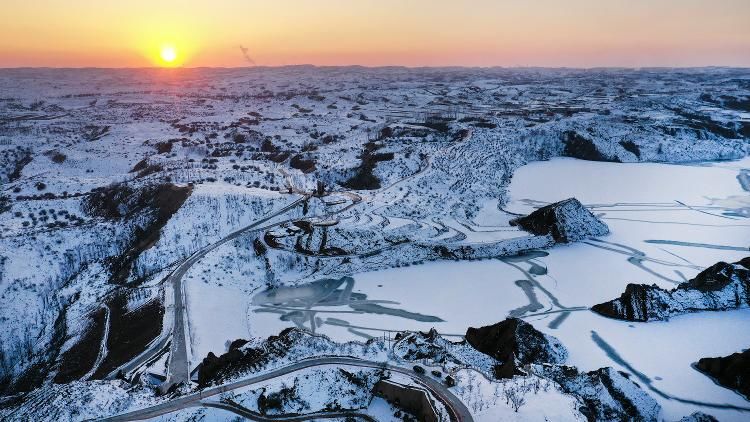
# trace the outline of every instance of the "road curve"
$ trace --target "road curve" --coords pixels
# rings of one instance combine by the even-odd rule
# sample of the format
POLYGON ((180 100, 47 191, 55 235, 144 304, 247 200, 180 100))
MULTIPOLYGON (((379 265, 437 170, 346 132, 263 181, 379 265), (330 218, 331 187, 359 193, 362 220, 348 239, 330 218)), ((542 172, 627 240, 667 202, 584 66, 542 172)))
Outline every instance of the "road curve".
POLYGON ((190 376, 190 366, 187 354, 188 341, 186 337, 187 317, 185 313, 186 306, 183 300, 183 295, 182 279, 189 269, 206 255, 220 246, 258 228, 262 224, 290 210, 300 204, 306 197, 301 198, 278 210, 252 223, 201 249, 193 254, 179 266, 168 276, 167 281, 173 286, 174 302, 174 312, 171 349, 167 381, 159 388, 166 392, 173 385, 182 383, 189 384, 190 376))
POLYGON ((304 360, 267 373, 204 390, 146 408, 110 417, 102 420, 112 422, 142 420, 159 416, 190 407, 201 406, 200 400, 225 392, 270 380, 293 372, 312 367, 328 365, 344 365, 368 368, 385 369, 405 375, 427 390, 445 406, 452 421, 459 422, 472 422, 473 418, 468 408, 444 385, 439 381, 425 374, 418 374, 409 369, 384 363, 348 357, 322 357, 304 360))
POLYGON ((248 419, 260 422, 275 422, 280 421, 291 422, 317 420, 323 419, 346 418, 356 418, 371 422, 379 422, 371 416, 362 412, 352 411, 342 411, 320 412, 303 415, 263 415, 259 413, 227 403, 208 401, 204 401, 200 403, 205 407, 211 407, 229 411, 248 419))
MULTIPOLYGON (((162 392, 166 391, 173 385, 181 383, 188 383, 190 376, 190 369, 187 355, 186 320, 185 311, 186 307, 183 300, 182 278, 193 265, 211 251, 228 242, 248 233, 265 230, 284 222, 280 222, 262 227, 258 226, 289 211, 310 198, 311 194, 304 194, 302 197, 243 228, 238 229, 221 239, 200 249, 182 261, 182 263, 165 278, 165 283, 171 283, 174 297, 173 312, 173 326, 171 330, 171 336, 163 335, 155 340, 145 351, 132 360, 112 371, 105 379, 115 379, 120 372, 126 374, 134 370, 150 360, 164 349, 171 338, 170 349, 170 359, 168 370, 167 379, 160 388, 162 392)), ((329 213, 326 217, 345 212, 360 203, 362 199, 358 194, 350 192, 339 192, 351 198, 351 203, 339 210, 329 213)))
MULTIPOLYGON (((166 284, 171 284, 174 293, 172 339, 170 349, 170 357, 168 378, 164 384, 164 391, 173 385, 189 381, 190 370, 187 355, 187 350, 185 305, 183 299, 182 278, 194 264, 216 248, 249 232, 265 229, 258 226, 290 210, 306 200, 308 196, 303 196, 280 209, 250 224, 231 233, 225 237, 196 251, 182 262, 178 267, 169 274, 165 280, 166 284)), ((115 378, 118 372, 127 373, 139 367, 161 351, 166 346, 171 336, 163 336, 154 342, 146 352, 142 353, 134 359, 111 372, 106 378, 111 379, 115 378)))

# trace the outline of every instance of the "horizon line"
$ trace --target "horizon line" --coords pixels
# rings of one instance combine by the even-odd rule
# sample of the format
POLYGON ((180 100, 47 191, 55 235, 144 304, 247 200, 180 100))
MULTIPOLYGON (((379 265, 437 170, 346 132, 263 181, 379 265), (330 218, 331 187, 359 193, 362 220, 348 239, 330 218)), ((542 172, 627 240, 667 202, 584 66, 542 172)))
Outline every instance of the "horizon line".
POLYGON ((398 65, 362 65, 358 64, 336 65, 319 65, 303 63, 304 64, 270 65, 240 66, 177 66, 173 67, 165 66, 125 66, 117 67, 95 66, 66 66, 62 67, 52 66, 10 66, 6 67, 0 66, 0 70, 134 70, 187 70, 210 69, 265 69, 301 67, 316 68, 348 68, 381 69, 399 68, 404 69, 527 69, 568 70, 634 70, 657 69, 727 69, 750 70, 750 66, 718 65, 683 66, 679 65, 669 66, 593 66, 589 67, 581 66, 547 66, 519 65, 505 66, 501 65, 489 66, 454 65, 428 65, 420 66, 398 65))

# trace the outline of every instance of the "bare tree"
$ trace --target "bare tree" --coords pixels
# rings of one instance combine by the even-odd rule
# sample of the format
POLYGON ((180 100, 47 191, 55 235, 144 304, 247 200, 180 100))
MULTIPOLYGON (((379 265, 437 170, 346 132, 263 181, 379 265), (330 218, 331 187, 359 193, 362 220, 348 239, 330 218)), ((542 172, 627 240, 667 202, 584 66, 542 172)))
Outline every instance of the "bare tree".
POLYGON ((523 393, 519 387, 514 385, 509 387, 505 389, 506 402, 508 402, 516 413, 526 402, 525 397, 523 393))

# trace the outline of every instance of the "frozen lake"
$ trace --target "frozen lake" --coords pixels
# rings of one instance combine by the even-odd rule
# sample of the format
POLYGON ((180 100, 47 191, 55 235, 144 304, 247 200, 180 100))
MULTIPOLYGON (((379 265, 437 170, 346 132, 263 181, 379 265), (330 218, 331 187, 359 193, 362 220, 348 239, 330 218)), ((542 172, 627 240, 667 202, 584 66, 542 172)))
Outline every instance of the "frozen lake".
MULTIPOLYGON (((570 349, 569 363, 587 371, 608 365, 629 373, 663 405, 665 420, 675 420, 698 409, 726 420, 746 420, 750 415, 750 402, 731 391, 718 386, 690 366, 701 357, 726 355, 750 347, 750 310, 686 315, 667 322, 631 323, 609 320, 587 310, 591 305, 617 297, 629 282, 655 283, 668 289, 696 275, 704 268, 722 260, 732 262, 750 254, 750 192, 744 191, 738 177, 742 169, 750 168, 750 159, 701 165, 619 164, 556 159, 524 166, 515 173, 510 189, 510 200, 505 209, 513 213, 527 213, 541 205, 571 197, 576 197, 609 225, 612 234, 607 237, 509 258, 467 262, 442 262, 364 273, 334 280, 324 280, 299 288, 287 288, 256 294, 248 311, 253 334, 264 338, 292 325, 307 327, 338 340, 361 339, 391 331, 435 329, 458 340, 468 327, 491 324, 512 316, 522 317, 540 329, 559 338, 570 349)), ((484 208, 476 225, 503 227, 509 216, 494 207, 484 208)))

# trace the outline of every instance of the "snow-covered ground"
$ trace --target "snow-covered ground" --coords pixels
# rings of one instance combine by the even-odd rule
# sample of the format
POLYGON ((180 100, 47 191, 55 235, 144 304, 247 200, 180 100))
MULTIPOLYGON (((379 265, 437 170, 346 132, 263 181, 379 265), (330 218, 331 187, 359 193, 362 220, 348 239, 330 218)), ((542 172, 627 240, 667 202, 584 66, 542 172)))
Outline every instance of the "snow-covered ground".
POLYGON ((524 420, 533 421, 538 420, 561 421, 585 421, 586 419, 578 410, 579 403, 571 396, 562 393, 554 388, 553 384, 548 380, 534 376, 526 377, 518 377, 511 380, 491 381, 472 370, 461 370, 456 375, 459 385, 455 391, 472 411, 475 420, 483 422, 510 420, 524 420), (517 396, 522 399, 523 403, 518 409, 514 409, 511 399, 517 396))
MULTIPOLYGON (((733 421, 749 414, 711 406, 713 403, 749 407, 741 397, 710 382, 689 365, 702 356, 721 356, 750 345, 747 310, 686 316, 668 322, 629 324, 605 319, 587 310, 595 304, 617 297, 629 282, 657 284, 669 289, 719 260, 733 261, 748 255, 750 235, 748 72, 739 68, 660 70, 319 68, 304 66, 254 69, 0 69, 0 394, 16 394, 41 402, 64 387, 99 409, 85 415, 108 416, 97 394, 126 396, 119 381, 87 381, 123 367, 127 379, 155 382, 185 361, 192 372, 208 354, 222 355, 237 338, 253 346, 293 325, 348 341, 432 328, 458 341, 469 326, 489 325, 510 316, 523 318, 560 339, 570 349, 570 362, 583 370, 609 365, 633 374, 663 406, 663 418, 675 420, 697 408, 733 421), (552 236, 534 236, 509 223, 519 214, 574 196, 609 226, 610 236, 565 245, 552 245, 552 236), (175 340, 175 329, 185 332, 185 342, 175 340)), ((518 413, 532 419, 577 416, 566 412, 569 399, 538 394, 518 413)), ((480 406, 473 412, 480 420, 507 417, 507 407, 480 406)), ((222 418, 226 410, 181 411, 175 418, 222 418)), ((393 409, 373 400, 374 412, 391 417, 393 409)), ((150 390, 137 390, 138 402, 148 404, 150 390)), ((72 419, 78 410, 60 410, 58 419, 72 419)), ((21 407, 32 419, 34 402, 21 407)), ((367 353, 384 360, 385 349, 367 353)), ((54 408, 40 419, 56 419, 54 408)), ((118 398, 122 412, 133 407, 118 398)))
MULTIPOLYGON (((750 409, 750 405, 740 396, 717 385, 690 366, 702 356, 722 356, 750 345, 750 330, 743 329, 750 321, 750 310, 680 316, 669 322, 640 324, 610 320, 588 311, 589 306, 617 297, 628 283, 654 283, 670 289, 720 260, 733 262, 750 254, 750 224, 747 219, 730 215, 735 210, 750 207, 750 196, 737 181, 738 169, 750 167, 750 159, 711 165, 611 164, 560 158, 526 165, 516 172, 509 191, 511 199, 504 209, 525 214, 538 205, 576 196, 609 225, 612 234, 599 240, 558 246, 522 260, 501 259, 464 262, 443 261, 353 275, 353 292, 365 295, 367 300, 383 301, 382 306, 407 312, 358 312, 346 302, 333 307, 324 301, 298 310, 316 318, 315 330, 342 341, 368 335, 377 337, 387 331, 438 329, 444 335, 463 335, 467 327, 486 325, 502 320, 514 311, 542 330, 559 338, 571 351, 569 363, 587 371, 608 365, 629 372, 639 371, 661 405, 666 419, 677 419, 698 409, 728 420, 742 420, 750 414, 724 408, 726 404, 750 409), (540 303, 538 309, 520 309, 530 304, 527 291, 540 303), (621 360, 607 351, 608 347, 620 354, 621 360)), ((261 338, 292 324, 258 307, 250 318, 261 338)))

